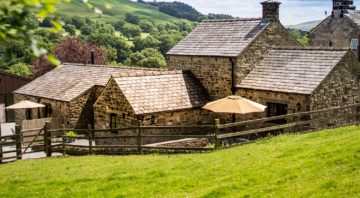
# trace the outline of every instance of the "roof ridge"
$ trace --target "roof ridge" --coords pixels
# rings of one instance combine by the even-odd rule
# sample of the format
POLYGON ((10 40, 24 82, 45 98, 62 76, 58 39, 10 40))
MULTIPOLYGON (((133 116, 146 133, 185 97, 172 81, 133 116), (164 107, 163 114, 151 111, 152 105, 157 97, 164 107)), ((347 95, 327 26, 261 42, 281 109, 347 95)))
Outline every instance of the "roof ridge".
POLYGON ((180 70, 176 70, 158 71, 141 71, 140 69, 140 71, 136 73, 127 71, 115 74, 112 75, 112 78, 132 77, 136 77, 151 76, 171 75, 179 74, 183 74, 187 72, 188 71, 180 70))
POLYGON ((226 19, 210 19, 204 20, 201 22, 228 22, 243 21, 253 21, 262 20, 262 18, 257 18, 253 17, 255 18, 242 18, 226 19))
POLYGON ((118 65, 120 66, 114 65, 106 65, 94 64, 90 64, 72 63, 62 63, 61 65, 73 66, 86 67, 102 67, 111 68, 128 69, 133 70, 156 71, 165 71, 169 70, 165 68, 154 68, 142 67, 132 66, 128 66, 118 65))
POLYGON ((350 49, 346 48, 338 48, 322 47, 271 47, 271 50, 300 50, 317 51, 347 51, 350 49))

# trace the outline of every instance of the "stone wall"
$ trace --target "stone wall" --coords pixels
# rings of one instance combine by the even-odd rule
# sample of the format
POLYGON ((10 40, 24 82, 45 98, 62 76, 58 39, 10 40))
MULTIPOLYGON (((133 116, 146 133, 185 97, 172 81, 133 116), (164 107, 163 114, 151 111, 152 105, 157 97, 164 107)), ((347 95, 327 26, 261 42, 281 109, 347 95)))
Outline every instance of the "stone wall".
POLYGON ((100 129, 110 129, 110 114, 114 114, 118 115, 117 120, 120 126, 118 127, 124 127, 138 125, 138 121, 137 117, 125 97, 116 83, 113 79, 111 79, 102 93, 98 98, 94 105, 94 114, 95 128, 100 129))
POLYGON ((311 98, 311 110, 323 109, 331 107, 345 105, 349 104, 360 103, 360 83, 359 79, 360 75, 360 64, 355 57, 350 51, 344 58, 334 69, 328 76, 314 92, 311 98))
POLYGON ((86 92, 80 96, 70 101, 69 106, 69 110, 68 119, 70 123, 70 125, 75 127, 76 128, 80 129, 84 128, 88 128, 89 126, 94 127, 94 111, 93 106, 99 96, 104 88, 99 86, 94 86, 94 87, 86 92))
MULTIPOLYGON (((69 107, 69 103, 61 101, 51 100, 49 99, 23 95, 19 94, 14 94, 15 103, 19 102, 23 100, 28 100, 39 103, 46 104, 50 104, 52 109, 52 124, 51 126, 55 128, 61 127, 62 123, 70 127, 73 127, 69 125, 66 124, 69 122, 68 117, 69 107)), ((25 120, 25 110, 16 110, 15 113, 15 120, 17 124, 21 125, 22 120, 25 120)), ((32 114, 34 119, 41 118, 45 117, 44 116, 43 109, 32 109, 32 114)))
POLYGON ((359 27, 355 24, 348 18, 346 16, 341 18, 339 16, 335 17, 331 17, 326 18, 323 22, 310 33, 310 40, 312 46, 321 47, 347 48, 349 48, 352 37, 353 38, 357 39, 359 35, 359 27))
POLYGON ((255 66, 255 65, 261 61, 264 54, 272 47, 298 47, 299 43, 295 39, 291 37, 287 31, 279 22, 274 22, 269 25, 265 31, 260 34, 252 44, 237 58, 236 69, 236 75, 235 79, 237 84, 240 84, 241 82, 249 73, 255 66))
MULTIPOLYGON (((249 99, 261 104, 265 105, 268 103, 274 103, 287 104, 288 106, 288 114, 292 113, 308 111, 310 110, 310 97, 306 95, 291 93, 287 93, 267 91, 260 90, 246 89, 238 89, 236 93, 238 95, 249 99)), ((267 116, 265 112, 261 114, 256 114, 245 116, 242 117, 238 116, 238 120, 245 120, 258 118, 267 116)))
MULTIPOLYGON (((15 94, 15 102, 18 102, 22 100, 28 100, 39 103, 51 105, 52 115, 52 128, 59 128, 64 126, 68 128, 87 128, 89 124, 92 125, 93 123, 93 111, 92 107, 99 93, 103 89, 100 87, 94 87, 78 97, 69 102, 55 100, 44 98, 32 96, 28 96, 19 94, 15 94)), ((16 121, 19 125, 21 121, 25 119, 25 110, 16 110, 15 112, 16 121)), ((33 118, 40 118, 44 117, 44 109, 33 109, 32 112, 33 118)))
POLYGON ((230 58, 223 57, 187 56, 176 56, 172 55, 167 57, 167 63, 171 69, 187 70, 191 71, 207 90, 211 99, 218 99, 226 96, 231 95, 231 86, 232 82, 231 73, 231 62, 230 58))

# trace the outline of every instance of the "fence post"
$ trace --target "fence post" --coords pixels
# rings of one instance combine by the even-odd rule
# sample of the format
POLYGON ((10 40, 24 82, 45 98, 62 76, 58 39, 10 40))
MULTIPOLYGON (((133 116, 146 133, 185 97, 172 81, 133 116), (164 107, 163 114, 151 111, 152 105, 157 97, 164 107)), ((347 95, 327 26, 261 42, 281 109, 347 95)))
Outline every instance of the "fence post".
POLYGON ((89 123, 88 128, 88 134, 89 148, 89 154, 92 155, 93 153, 93 131, 91 126, 89 123))
POLYGON ((0 163, 2 163, 3 153, 3 148, 2 143, 3 141, 1 137, 2 136, 1 127, 1 122, 0 125, 0 163))
POLYGON ((21 127, 18 125, 16 125, 15 127, 15 131, 16 147, 16 158, 19 160, 23 159, 22 158, 22 144, 21 131, 21 127))
POLYGON ((51 136, 51 132, 49 130, 49 122, 45 122, 44 129, 44 144, 45 152, 47 157, 51 157, 52 153, 52 149, 51 136))
POLYGON ((61 125, 62 131, 62 152, 64 157, 66 154, 66 139, 65 135, 66 137, 65 126, 64 124, 61 125))
POLYGON ((220 119, 215 119, 214 134, 213 133, 214 137, 215 149, 218 149, 220 146, 218 138, 219 130, 220 123, 220 119))
POLYGON ((137 140, 138 148, 138 153, 141 154, 142 154, 142 125, 141 121, 139 121, 138 128, 137 140))

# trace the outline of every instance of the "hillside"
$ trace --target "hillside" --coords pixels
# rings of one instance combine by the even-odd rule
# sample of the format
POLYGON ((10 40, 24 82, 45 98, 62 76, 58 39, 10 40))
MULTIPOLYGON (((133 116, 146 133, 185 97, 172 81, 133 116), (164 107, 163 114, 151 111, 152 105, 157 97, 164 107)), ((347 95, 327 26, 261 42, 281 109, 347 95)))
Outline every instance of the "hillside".
POLYGON ((89 0, 90 3, 103 11, 103 15, 96 14, 93 10, 89 9, 83 2, 83 0, 73 0, 68 3, 63 3, 58 6, 58 13, 62 15, 70 16, 74 16, 87 17, 94 19, 101 20, 108 22, 115 22, 120 19, 123 19, 127 13, 131 13, 136 15, 143 19, 148 19, 156 23, 161 23, 166 22, 177 21, 181 19, 176 18, 161 12, 154 8, 148 5, 138 3, 127 0, 89 0))
POLYGON ((92 197, 266 197, 357 197, 360 191, 360 127, 347 127, 302 135, 285 135, 258 141, 258 142, 226 150, 204 154, 178 155, 160 155, 109 157, 102 156, 57 158, 39 160, 21 161, 0 166, 0 197, 23 197, 26 193, 27 197, 92 197))
POLYGON ((295 25, 290 25, 286 27, 292 29, 297 29, 302 31, 306 31, 307 32, 311 30, 318 25, 321 21, 322 20, 317 20, 315 21, 311 21, 302 23, 295 25))

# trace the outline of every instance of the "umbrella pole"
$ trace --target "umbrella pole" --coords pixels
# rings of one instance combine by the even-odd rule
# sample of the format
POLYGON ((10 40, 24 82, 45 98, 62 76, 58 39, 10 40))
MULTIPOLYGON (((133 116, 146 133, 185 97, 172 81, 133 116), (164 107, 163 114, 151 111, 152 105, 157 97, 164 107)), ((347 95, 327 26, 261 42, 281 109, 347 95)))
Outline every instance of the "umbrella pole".
POLYGON ((232 114, 232 121, 233 123, 236 122, 236 114, 232 114))

